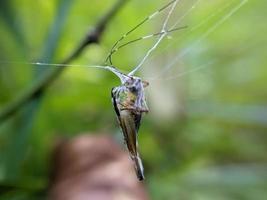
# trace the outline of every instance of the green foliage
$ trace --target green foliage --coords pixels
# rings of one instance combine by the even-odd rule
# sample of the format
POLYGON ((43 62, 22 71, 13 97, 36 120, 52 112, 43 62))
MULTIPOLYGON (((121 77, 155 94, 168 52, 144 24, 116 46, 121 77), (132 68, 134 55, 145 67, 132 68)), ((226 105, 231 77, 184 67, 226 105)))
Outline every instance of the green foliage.
MULTIPOLYGON (((145 64, 139 75, 146 78, 157 76, 154 80, 147 79, 151 83, 147 90, 150 113, 144 117, 139 136, 139 144, 145 165, 146 181, 152 199, 243 199, 264 199, 267 195, 266 173, 267 169, 267 132, 266 82, 267 78, 266 1, 261 0, 249 1, 237 12, 208 35, 203 37, 209 29, 241 2, 238 0, 200 1, 194 10, 190 10, 195 1, 181 1, 173 17, 172 23, 188 12, 179 25, 188 25, 187 30, 171 33, 171 39, 166 39, 145 64), (183 52, 177 63, 164 73, 160 73, 183 52), (178 76, 166 81, 173 76, 178 76)), ((97 133, 108 129, 113 136, 118 129, 110 99, 110 89, 120 83, 115 76, 108 71, 83 67, 69 67, 48 89, 45 94, 28 103, 14 115, 0 124, 0 199, 41 199, 48 182, 49 170, 49 159, 57 137, 72 137, 84 131, 97 133)), ((70 54, 87 32, 114 2, 107 0, 103 1, 63 0, 54 1, 28 0, 2 0, 0 6, 0 110, 25 89, 34 83, 39 76, 52 69, 47 66, 36 66, 24 63, 35 61, 57 63, 70 54), (20 61, 17 63, 8 63, 4 61, 20 61)), ((166 2, 149 0, 149 1, 130 1, 110 23, 99 45, 90 46, 83 54, 71 63, 88 66, 102 64, 114 42, 145 17, 166 2)), ((156 38, 149 40, 141 41, 124 48, 114 55, 113 62, 117 67, 125 71, 131 70, 141 59, 154 42, 156 38)), ((159 17, 148 22, 130 36, 129 40, 158 31, 166 14, 162 13, 159 17)))

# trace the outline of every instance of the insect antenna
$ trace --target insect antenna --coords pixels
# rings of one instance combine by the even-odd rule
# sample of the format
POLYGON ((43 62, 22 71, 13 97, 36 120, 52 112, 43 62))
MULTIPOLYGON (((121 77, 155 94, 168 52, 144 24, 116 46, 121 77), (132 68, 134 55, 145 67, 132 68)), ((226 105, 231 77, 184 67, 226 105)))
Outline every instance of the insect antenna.
POLYGON ((187 28, 187 26, 180 26, 182 27, 178 27, 167 31, 163 31, 156 33, 140 37, 133 40, 127 42, 121 45, 114 49, 112 49, 114 50, 110 52, 110 59, 112 55, 120 49, 128 45, 136 42, 142 40, 151 38, 157 36, 164 34, 169 33, 183 29, 187 28))
POLYGON ((109 54, 106 59, 105 62, 106 64, 109 60, 110 65, 112 65, 112 59, 111 57, 114 52, 114 50, 121 41, 125 38, 131 33, 146 22, 147 21, 148 21, 156 16, 171 5, 177 1, 178 0, 173 0, 171 1, 161 8, 155 12, 148 16, 135 26, 123 35, 120 39, 115 42, 111 49, 109 54))

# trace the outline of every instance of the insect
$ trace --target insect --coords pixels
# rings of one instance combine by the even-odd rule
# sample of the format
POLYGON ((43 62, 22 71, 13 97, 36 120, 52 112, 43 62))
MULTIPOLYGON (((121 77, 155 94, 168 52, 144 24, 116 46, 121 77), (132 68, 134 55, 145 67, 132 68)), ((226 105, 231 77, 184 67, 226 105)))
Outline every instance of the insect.
MULTIPOLYGON (((131 158, 134 163, 136 173, 139 180, 144 180, 144 170, 141 158, 140 158, 138 150, 138 141, 137 139, 143 113, 148 113, 148 108, 146 102, 144 88, 148 86, 149 83, 136 76, 133 75, 140 67, 151 52, 153 50, 154 50, 160 41, 167 33, 178 30, 185 27, 181 27, 169 30, 165 30, 169 15, 165 21, 162 31, 158 33, 153 34, 133 40, 119 46, 118 45, 125 37, 141 25, 146 21, 150 19, 163 10, 171 5, 177 2, 176 0, 172 1, 151 15, 146 18, 140 23, 120 38, 113 46, 106 60, 106 63, 108 60, 111 66, 106 66, 106 69, 110 70, 120 78, 121 84, 122 85, 112 88, 111 93, 112 101, 115 112, 117 116, 118 121, 123 134, 125 142, 129 152, 131 158), (158 41, 151 49, 146 55, 142 61, 134 70, 127 74, 122 73, 116 68, 112 64, 111 57, 114 52, 123 47, 129 44, 140 40, 149 38, 158 35, 162 35, 158 41)), ((175 5, 172 8, 171 12, 175 5)))
POLYGON ((123 133, 125 142, 129 151, 131 159, 132 159, 135 165, 135 169, 137 176, 139 180, 144 180, 144 171, 142 161, 139 156, 139 153, 137 148, 138 144, 137 140, 138 132, 140 125, 143 113, 147 113, 148 109, 145 98, 144 87, 148 86, 148 82, 143 81, 138 77, 124 74, 120 72, 114 68, 109 69, 114 72, 121 80, 122 85, 112 88, 111 93, 112 101, 117 117, 120 126, 123 133))

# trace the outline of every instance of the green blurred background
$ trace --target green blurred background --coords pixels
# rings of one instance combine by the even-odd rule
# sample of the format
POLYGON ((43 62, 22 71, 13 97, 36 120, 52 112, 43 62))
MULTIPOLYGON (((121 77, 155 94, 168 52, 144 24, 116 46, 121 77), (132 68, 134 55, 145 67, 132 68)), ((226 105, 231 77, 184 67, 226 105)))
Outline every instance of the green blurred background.
MULTIPOLYGON (((192 1, 180 0, 169 24, 171 25, 181 19, 178 26, 188 25, 187 29, 172 33, 169 38, 164 40, 138 73, 140 77, 150 82, 150 86, 146 89, 150 113, 143 118, 139 136, 139 146, 145 167, 147 188, 152 199, 176 199, 217 200, 228 199, 261 200, 267 198, 267 90, 266 86, 267 74, 267 37, 266 14, 267 2, 263 0, 250 0, 225 21, 221 23, 242 1, 236 0, 220 0, 192 1)), ((145 17, 166 3, 164 0, 155 1, 151 0, 143 1, 131 0, 121 9, 110 23, 102 37, 100 45, 92 45, 70 64, 85 65, 84 67, 69 67, 48 89, 41 97, 24 105, 18 112, 0 123, 0 199, 40 199, 39 191, 46 187, 48 181, 50 155, 57 137, 75 137, 80 133, 89 132, 93 134, 108 132, 121 141, 123 140, 117 124, 110 98, 110 89, 119 84, 119 80, 111 73, 103 70, 85 67, 95 65, 102 65, 110 49, 116 40, 145 17)), ((56 64, 70 54, 87 32, 106 11, 113 5, 115 1, 77 0, 1 0, 0 5, 0 111, 48 70, 54 67, 30 65, 24 63, 42 61, 56 64), (11 61, 20 63, 6 63, 11 61)), ((137 42, 122 49, 113 56, 113 64, 123 71, 129 71, 135 67, 157 38, 137 42)), ((164 12, 156 18, 146 23, 132 34, 125 41, 159 31, 167 12, 164 12)))

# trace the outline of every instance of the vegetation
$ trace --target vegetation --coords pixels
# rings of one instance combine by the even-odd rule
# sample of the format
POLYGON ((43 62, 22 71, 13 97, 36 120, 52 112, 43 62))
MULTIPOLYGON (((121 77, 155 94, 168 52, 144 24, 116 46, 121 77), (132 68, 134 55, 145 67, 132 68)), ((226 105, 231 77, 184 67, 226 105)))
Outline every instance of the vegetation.
MULTIPOLYGON (((139 133, 139 147, 145 167, 147 188, 152 199, 229 199, 260 200, 267 196, 267 142, 267 125, 266 88, 267 72, 266 65, 267 39, 266 12, 267 2, 262 0, 248 1, 232 0, 205 1, 181 0, 171 18, 170 25, 181 19, 177 27, 187 25, 186 29, 170 33, 169 38, 164 40, 137 74, 151 84, 146 90, 150 113, 144 116, 139 133)), ((69 60, 88 32, 92 33, 97 24, 116 2, 105 0, 100 1, 68 0, 47 1, 25 0, 2 0, 0 4, 0 182, 0 199, 39 199, 43 196, 48 183, 50 157, 56 140, 60 137, 74 137, 81 133, 88 132, 92 134, 106 132, 123 141, 110 100, 110 89, 121 83, 111 72, 86 66, 103 65, 106 57, 115 41, 150 14, 164 5, 167 1, 129 1, 117 10, 115 16, 108 21, 102 36, 69 60), (61 71, 51 80, 8 115, 1 116, 8 107, 22 97, 28 89, 35 87, 41 79, 56 70, 61 71), (61 63, 63 61, 70 64, 84 65, 84 67, 69 67, 32 65, 31 62, 61 63)), ((136 66, 158 38, 138 41, 123 48, 113 55, 113 64, 123 71, 130 71, 136 66)), ((163 12, 127 37, 126 41, 150 34, 159 32, 167 13, 163 12)))

